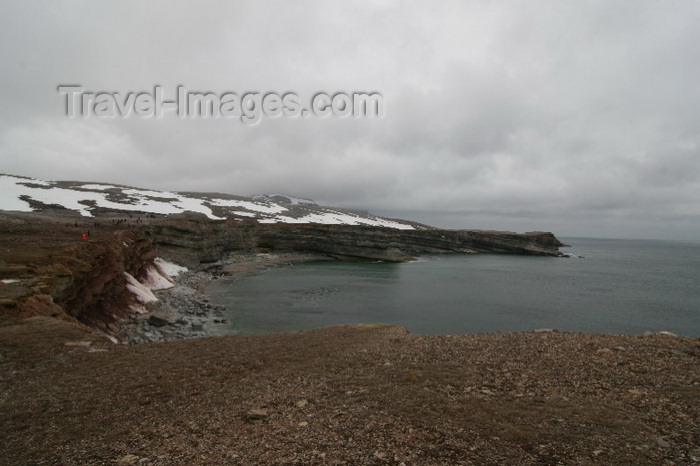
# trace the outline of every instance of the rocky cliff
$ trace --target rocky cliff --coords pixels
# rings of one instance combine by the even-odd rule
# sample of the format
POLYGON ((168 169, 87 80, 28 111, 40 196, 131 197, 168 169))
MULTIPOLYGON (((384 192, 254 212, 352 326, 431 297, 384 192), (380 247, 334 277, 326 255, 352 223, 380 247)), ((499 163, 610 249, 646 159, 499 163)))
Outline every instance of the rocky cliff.
POLYGON ((3 224, 2 247, 0 259, 0 314, 26 316, 47 315, 76 321, 109 335, 115 332, 120 322, 142 304, 128 288, 127 273, 139 280, 145 281, 153 267, 154 251, 152 241, 143 231, 135 229, 93 229, 90 237, 81 240, 83 228, 63 224, 39 222, 18 222, 11 224, 3 224))
POLYGON ((76 321, 109 335, 115 334, 121 322, 134 312, 143 311, 143 294, 151 294, 146 286, 140 291, 141 283, 149 284, 157 270, 153 260, 158 255, 189 267, 218 261, 228 254, 239 251, 294 252, 320 254, 341 260, 405 261, 423 253, 499 253, 558 256, 561 243, 550 233, 517 233, 470 230, 402 230, 380 227, 341 225, 292 224, 265 224, 233 220, 217 221, 202 219, 173 219, 155 220, 149 223, 103 224, 40 218, 18 215, 0 218, 3 234, 0 238, 0 313, 19 316, 50 315, 76 321))
POLYGON ((430 253, 494 253, 560 256, 559 247, 563 245, 552 233, 536 232, 521 234, 509 232, 473 230, 399 230, 390 228, 344 225, 291 224, 263 224, 236 221, 214 222, 195 220, 167 220, 150 225, 149 232, 158 248, 164 255, 186 261, 192 266, 202 262, 214 262, 229 252, 248 249, 261 249, 283 252, 293 251, 324 254, 342 260, 367 260, 404 261, 412 259, 416 255, 430 253))

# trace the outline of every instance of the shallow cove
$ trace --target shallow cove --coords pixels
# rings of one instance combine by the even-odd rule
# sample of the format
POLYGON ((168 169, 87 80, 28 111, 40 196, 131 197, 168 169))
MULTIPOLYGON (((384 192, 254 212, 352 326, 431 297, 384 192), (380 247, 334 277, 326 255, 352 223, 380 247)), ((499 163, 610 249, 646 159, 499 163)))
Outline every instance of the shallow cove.
POLYGON ((208 291, 214 304, 226 306, 227 325, 217 327, 217 333, 267 333, 305 329, 335 324, 380 322, 403 326, 416 333, 445 334, 527 330, 545 328, 596 333, 631 333, 669 331, 691 337, 700 337, 700 244, 684 242, 584 239, 567 238, 563 241, 574 246, 565 250, 583 258, 560 258, 505 255, 446 255, 424 256, 412 263, 368 263, 310 262, 269 269, 257 275, 240 279, 225 278, 210 284, 208 291))

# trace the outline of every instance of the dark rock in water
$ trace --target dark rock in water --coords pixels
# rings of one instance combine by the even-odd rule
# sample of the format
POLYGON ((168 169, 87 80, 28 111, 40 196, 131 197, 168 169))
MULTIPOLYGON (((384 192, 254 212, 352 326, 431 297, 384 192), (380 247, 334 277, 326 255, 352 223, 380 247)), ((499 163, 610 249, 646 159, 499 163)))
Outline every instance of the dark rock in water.
POLYGON ((156 327, 163 327, 171 323, 167 320, 153 315, 148 318, 148 323, 153 326, 156 327))
POLYGON ((195 332, 199 331, 203 331, 203 325, 201 324, 194 324, 194 322, 191 326, 192 331, 196 331, 195 332))

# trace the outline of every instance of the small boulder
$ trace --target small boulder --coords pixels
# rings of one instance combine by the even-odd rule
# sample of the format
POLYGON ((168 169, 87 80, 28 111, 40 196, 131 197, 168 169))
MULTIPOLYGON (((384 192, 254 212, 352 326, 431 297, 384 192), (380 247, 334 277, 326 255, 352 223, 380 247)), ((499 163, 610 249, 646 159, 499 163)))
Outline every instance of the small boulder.
POLYGON ((671 446, 669 442, 664 439, 660 437, 656 439, 656 441, 657 445, 662 448, 668 448, 671 446))
POLYGON ((261 408, 253 408, 246 413, 246 419, 250 421, 255 421, 259 422, 265 420, 268 416, 268 410, 261 408))
POLYGON ((136 465, 139 463, 139 459, 141 459, 137 456, 132 454, 128 454, 117 461, 117 465, 123 466, 127 466, 136 465))
POLYGON ((152 315, 148 318, 148 322, 151 326, 158 327, 163 327, 169 324, 170 323, 168 320, 152 315))
POLYGON ((305 399, 303 399, 296 402, 296 406, 299 408, 301 408, 305 407, 308 403, 309 402, 305 399))

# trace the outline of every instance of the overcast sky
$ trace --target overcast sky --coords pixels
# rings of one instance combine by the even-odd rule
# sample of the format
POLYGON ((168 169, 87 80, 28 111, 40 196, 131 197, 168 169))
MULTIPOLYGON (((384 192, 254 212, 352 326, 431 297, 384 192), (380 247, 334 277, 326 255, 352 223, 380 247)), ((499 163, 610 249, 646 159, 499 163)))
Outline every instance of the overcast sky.
POLYGON ((452 228, 489 228, 519 231, 550 230, 560 235, 700 240, 700 2, 592 1, 353 2, 349 1, 280 2, 74 2, 70 1, 2 2, 0 18, 0 172, 56 180, 104 181, 155 189, 213 191, 237 194, 282 193, 452 228), (58 84, 81 84, 86 90, 118 92, 150 91, 158 83, 169 98, 179 83, 189 91, 297 93, 303 101, 317 92, 379 92, 384 98, 384 118, 264 118, 254 126, 235 119, 182 119, 170 113, 160 118, 68 118, 58 84))

